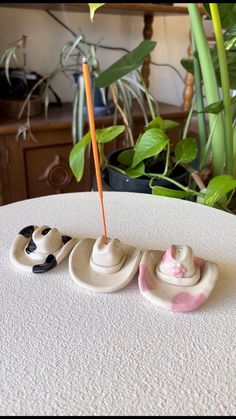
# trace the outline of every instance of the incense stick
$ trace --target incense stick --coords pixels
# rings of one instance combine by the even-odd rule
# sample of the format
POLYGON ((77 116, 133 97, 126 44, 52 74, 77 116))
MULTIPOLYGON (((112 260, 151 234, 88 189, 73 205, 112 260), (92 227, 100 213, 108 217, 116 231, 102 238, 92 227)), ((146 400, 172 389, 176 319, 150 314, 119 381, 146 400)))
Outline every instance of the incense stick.
POLYGON ((107 245, 107 231, 106 226, 105 213, 103 199, 103 192, 101 175, 100 168, 100 164, 98 150, 96 136, 95 124, 94 111, 91 84, 88 65, 87 61, 84 57, 83 62, 83 71, 85 86, 86 98, 87 104, 88 116, 92 141, 93 157, 94 157, 95 171, 96 177, 101 208, 103 228, 104 230, 104 241, 107 245))

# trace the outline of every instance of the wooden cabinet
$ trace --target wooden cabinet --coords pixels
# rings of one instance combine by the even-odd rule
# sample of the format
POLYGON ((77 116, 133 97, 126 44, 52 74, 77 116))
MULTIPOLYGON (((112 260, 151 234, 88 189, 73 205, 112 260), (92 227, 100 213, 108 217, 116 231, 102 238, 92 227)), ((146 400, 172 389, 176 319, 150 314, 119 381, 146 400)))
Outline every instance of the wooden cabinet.
MULTIPOLYGON (((71 132, 72 108, 72 104, 65 104, 59 108, 50 108, 48 120, 45 119, 43 115, 36 116, 31 118, 31 128, 37 141, 19 139, 17 142, 16 137, 17 128, 24 122, 16 122, 12 119, 7 118, 0 120, 0 205, 51 194, 91 190, 94 171, 93 166, 93 159, 88 148, 86 159, 84 176, 81 182, 77 183, 69 167, 69 154, 73 146, 71 132)), ((186 112, 175 106, 159 103, 162 117, 169 119, 173 119, 179 122, 181 128, 187 116, 186 112)), ((143 130, 143 118, 137 108, 134 115, 135 133, 136 138, 143 130)), ((96 127, 100 128, 113 125, 113 116, 96 117, 96 127)), ((124 137, 121 136, 118 141, 115 141, 107 145, 106 153, 111 152, 118 148, 125 146, 124 141, 124 137)), ((174 142, 179 136, 179 129, 172 132, 172 138, 174 142)), ((122 123, 121 118, 118 118, 118 124, 122 123)), ((87 121, 84 128, 88 129, 87 121)))
POLYGON ((31 121, 32 131, 38 142, 20 139, 16 142, 16 133, 18 124, 7 119, 0 121, 0 142, 1 200, 1 204, 5 203, 9 203, 25 199, 64 192, 86 191, 91 189, 90 160, 88 156, 85 166, 85 173, 81 182, 77 183, 73 176, 69 166, 69 154, 72 147, 71 126, 69 115, 69 110, 72 106, 63 106, 62 108, 54 109, 49 112, 49 118, 47 122, 43 116, 33 117, 31 121))
POLYGON ((4 139, 8 162, 6 169, 7 198, 7 202, 14 202, 19 200, 64 192, 85 191, 90 189, 90 176, 89 163, 86 167, 85 175, 82 181, 78 184, 73 177, 70 169, 68 163, 69 154, 72 146, 70 132, 68 129, 62 130, 55 129, 54 131, 45 130, 36 134, 38 142, 29 141, 24 141, 16 142, 14 135, 6 135, 4 139))

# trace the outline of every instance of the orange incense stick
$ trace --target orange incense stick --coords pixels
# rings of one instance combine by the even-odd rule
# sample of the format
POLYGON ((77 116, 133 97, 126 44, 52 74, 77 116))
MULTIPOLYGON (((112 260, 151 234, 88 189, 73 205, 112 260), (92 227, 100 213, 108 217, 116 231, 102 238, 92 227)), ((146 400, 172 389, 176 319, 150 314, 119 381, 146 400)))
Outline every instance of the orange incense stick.
POLYGON ((102 220, 104 232, 104 237, 105 245, 107 242, 107 233, 105 215, 103 200, 103 192, 101 175, 99 157, 96 137, 95 124, 94 111, 92 93, 91 88, 91 84, 88 65, 87 61, 84 57, 83 62, 83 71, 85 86, 86 97, 88 113, 89 122, 92 141, 93 154, 94 160, 96 177, 101 208, 102 214, 102 220))

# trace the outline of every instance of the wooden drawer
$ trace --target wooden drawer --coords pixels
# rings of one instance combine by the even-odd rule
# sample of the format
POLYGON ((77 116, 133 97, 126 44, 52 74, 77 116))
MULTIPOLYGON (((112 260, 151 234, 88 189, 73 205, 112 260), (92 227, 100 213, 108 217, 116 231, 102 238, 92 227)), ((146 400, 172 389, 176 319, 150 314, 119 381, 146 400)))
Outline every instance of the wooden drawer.
POLYGON ((9 202, 13 202, 25 199, 54 194, 81 191, 86 191, 91 190, 91 183, 90 164, 88 156, 85 166, 85 173, 81 182, 77 183, 69 167, 69 156, 72 146, 71 134, 69 130, 55 130, 35 133, 38 142, 31 141, 22 141, 16 142, 15 137, 11 135, 6 136, 6 146, 8 150, 9 160, 8 170, 9 182, 9 202))

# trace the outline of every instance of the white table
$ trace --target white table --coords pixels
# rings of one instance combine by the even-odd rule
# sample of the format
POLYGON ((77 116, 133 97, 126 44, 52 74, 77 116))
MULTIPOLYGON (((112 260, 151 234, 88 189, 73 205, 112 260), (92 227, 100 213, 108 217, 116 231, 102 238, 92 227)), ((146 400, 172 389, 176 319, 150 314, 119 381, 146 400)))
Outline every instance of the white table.
POLYGON ((217 262, 220 268, 220 278, 209 300, 196 312, 185 314, 175 314, 153 306, 139 294, 136 277, 129 286, 114 294, 97 294, 78 288, 68 274, 68 259, 51 272, 43 275, 33 275, 18 271, 10 264, 8 256, 10 246, 18 231, 29 224, 56 226, 61 232, 78 238, 95 237, 101 234, 100 212, 97 193, 90 192, 38 198, 6 206, 0 208, 0 415, 68 416, 85 415, 100 416, 153 415, 235 415, 236 411, 236 217, 217 210, 189 202, 140 194, 105 193, 104 200, 108 222, 108 235, 119 238, 124 242, 147 249, 164 249, 171 244, 189 244, 198 256, 217 262))

